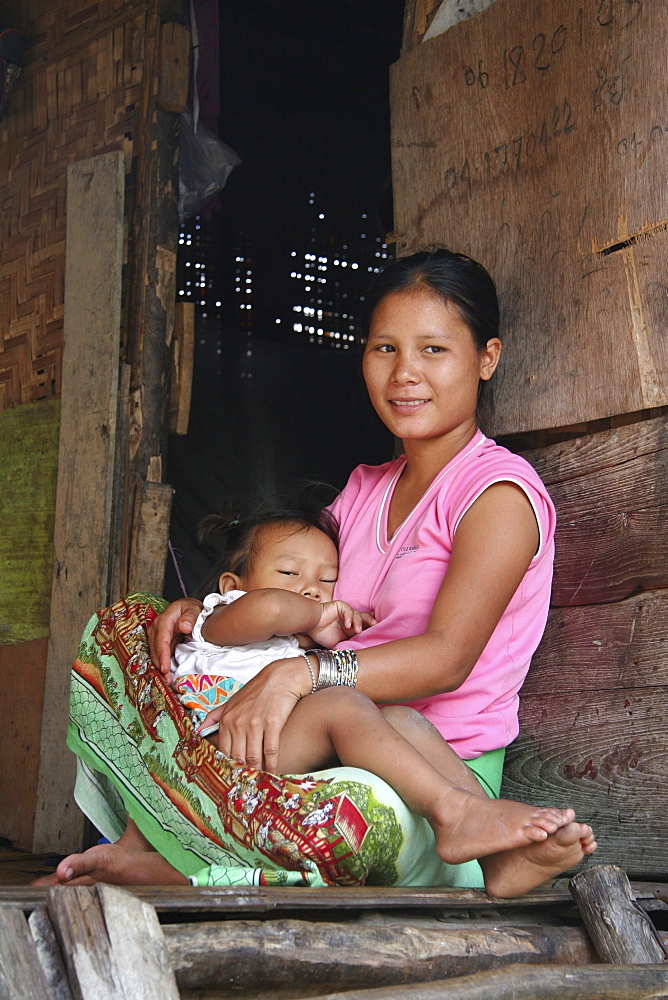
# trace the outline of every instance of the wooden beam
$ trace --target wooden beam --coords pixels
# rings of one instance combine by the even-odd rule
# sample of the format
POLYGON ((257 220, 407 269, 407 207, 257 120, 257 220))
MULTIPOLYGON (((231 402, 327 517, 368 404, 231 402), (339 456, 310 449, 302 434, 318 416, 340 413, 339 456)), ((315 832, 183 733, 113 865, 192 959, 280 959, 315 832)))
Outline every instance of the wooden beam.
POLYGON ((377 989, 358 989, 347 992, 328 993, 320 996, 319 1000, 647 1000, 651 997, 663 998, 668 980, 668 966, 639 967, 633 966, 544 966, 513 965, 506 968, 443 981, 384 987, 377 989))
POLYGON ((229 921, 218 923, 168 924, 163 928, 170 957, 181 991, 224 990, 232 982, 239 991, 270 990, 288 982, 294 987, 351 989, 355 987, 375 987, 445 978, 517 963, 548 963, 576 965, 593 961, 594 952, 581 928, 533 925, 522 927, 502 925, 498 920, 488 927, 444 924, 425 928, 396 922, 377 924, 280 920, 276 921, 229 921))
POLYGON ((33 850, 72 851, 83 846, 83 818, 74 805, 72 797, 76 762, 64 744, 68 719, 69 673, 81 633, 92 608, 103 607, 108 601, 109 535, 111 516, 118 385, 125 164, 120 150, 75 163, 68 168, 67 237, 65 293, 63 375, 50 632, 33 850))
POLYGON ((650 964, 664 962, 668 953, 649 916, 635 902, 628 879, 624 871, 615 864, 594 866, 578 874, 571 880, 570 889, 598 956, 604 962, 616 964, 650 964))

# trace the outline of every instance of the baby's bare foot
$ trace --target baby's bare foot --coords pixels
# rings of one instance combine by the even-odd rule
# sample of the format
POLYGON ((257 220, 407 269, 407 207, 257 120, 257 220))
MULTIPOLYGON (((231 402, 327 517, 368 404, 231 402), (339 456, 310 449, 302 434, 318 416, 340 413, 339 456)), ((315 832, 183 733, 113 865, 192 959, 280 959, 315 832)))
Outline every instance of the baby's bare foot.
POLYGON ((457 788, 457 793, 451 792, 429 818, 435 833, 437 854, 447 863, 456 864, 537 842, 544 841, 551 835, 574 819, 574 812, 570 809, 541 808, 509 800, 495 800, 473 795, 457 788))
POLYGON ((485 878, 486 891, 491 895, 507 898, 517 897, 556 877, 596 850, 597 845, 590 825, 570 822, 547 837, 542 843, 533 843, 529 845, 486 857, 481 862, 485 878))
POLYGON ((69 885, 90 885, 101 882, 119 885, 166 885, 187 884, 187 878, 176 870, 156 851, 133 850, 122 847, 117 844, 95 845, 81 854, 74 854, 62 859, 54 873, 39 879, 31 884, 38 886, 69 885))

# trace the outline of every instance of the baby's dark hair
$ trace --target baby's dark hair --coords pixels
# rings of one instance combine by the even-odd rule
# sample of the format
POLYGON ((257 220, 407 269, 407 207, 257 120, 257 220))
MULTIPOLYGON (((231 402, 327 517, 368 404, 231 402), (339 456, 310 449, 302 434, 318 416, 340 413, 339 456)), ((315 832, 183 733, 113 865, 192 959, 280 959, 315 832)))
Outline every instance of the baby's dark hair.
POLYGON ((197 595, 201 599, 208 594, 217 591, 219 578, 226 571, 242 576, 249 571, 257 554, 263 529, 268 526, 283 526, 293 529, 295 533, 314 528, 321 530, 338 547, 338 523, 329 510, 313 511, 284 508, 266 511, 242 520, 235 519, 231 521, 223 515, 210 515, 203 519, 198 528, 198 536, 201 543, 217 550, 216 562, 211 576, 197 595))

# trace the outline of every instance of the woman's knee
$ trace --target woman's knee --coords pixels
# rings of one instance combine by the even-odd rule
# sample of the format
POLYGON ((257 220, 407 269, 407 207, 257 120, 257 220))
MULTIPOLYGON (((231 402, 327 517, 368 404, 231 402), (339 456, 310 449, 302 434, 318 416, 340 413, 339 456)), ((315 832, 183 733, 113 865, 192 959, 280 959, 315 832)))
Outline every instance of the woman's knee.
POLYGON ((425 729, 433 729, 432 724, 418 711, 408 706, 400 705, 389 705, 381 707, 380 711, 387 722, 396 730, 402 733, 418 730, 423 733, 425 729))
POLYGON ((343 708, 355 706, 365 706, 374 704, 366 695, 352 687, 342 685, 323 689, 315 692, 313 696, 308 696, 317 698, 320 706, 326 705, 329 708, 339 707, 343 708))

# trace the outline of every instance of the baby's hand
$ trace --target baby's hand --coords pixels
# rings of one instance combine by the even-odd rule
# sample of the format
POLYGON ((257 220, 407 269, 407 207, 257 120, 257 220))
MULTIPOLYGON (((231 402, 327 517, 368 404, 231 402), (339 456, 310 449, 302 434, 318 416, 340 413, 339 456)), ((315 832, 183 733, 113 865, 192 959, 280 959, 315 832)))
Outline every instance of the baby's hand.
POLYGON ((364 629, 375 623, 375 619, 370 614, 357 611, 344 601, 338 600, 322 604, 321 616, 318 624, 310 633, 312 640, 325 648, 331 648, 345 639, 360 633, 364 629))

